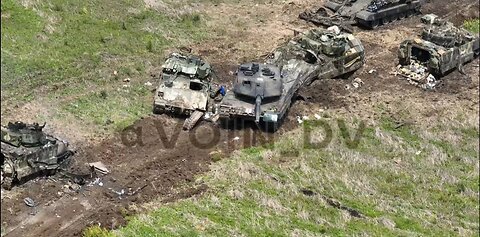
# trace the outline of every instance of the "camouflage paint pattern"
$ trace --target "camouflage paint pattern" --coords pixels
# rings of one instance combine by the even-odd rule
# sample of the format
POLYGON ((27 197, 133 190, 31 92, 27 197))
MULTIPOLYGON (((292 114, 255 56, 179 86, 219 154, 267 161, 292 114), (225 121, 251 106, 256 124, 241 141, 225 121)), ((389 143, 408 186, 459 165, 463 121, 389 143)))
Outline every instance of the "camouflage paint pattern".
POLYGON ((437 75, 444 75, 453 69, 461 67, 464 64, 474 59, 479 51, 479 37, 472 34, 463 29, 455 27, 452 23, 443 20, 432 14, 423 16, 422 21, 426 24, 420 38, 406 40, 400 44, 399 51, 399 61, 401 65, 408 65, 412 59, 420 61, 428 67, 430 73, 437 75))
POLYGON ((206 111, 210 92, 211 69, 210 65, 199 58, 191 55, 186 56, 181 54, 173 53, 167 59, 162 67, 162 74, 160 82, 155 94, 154 101, 154 113, 169 112, 179 114, 190 114, 196 110, 206 111))

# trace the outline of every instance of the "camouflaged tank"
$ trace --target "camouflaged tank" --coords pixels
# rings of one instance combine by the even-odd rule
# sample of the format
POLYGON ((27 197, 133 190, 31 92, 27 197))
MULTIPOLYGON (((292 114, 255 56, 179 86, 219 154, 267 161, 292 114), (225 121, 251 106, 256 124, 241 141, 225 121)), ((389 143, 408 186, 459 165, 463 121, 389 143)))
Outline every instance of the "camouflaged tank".
POLYGON ((351 34, 343 33, 336 26, 328 29, 314 29, 295 37, 286 44, 278 48, 268 57, 264 63, 248 63, 240 65, 236 73, 236 79, 232 90, 227 92, 219 107, 219 115, 222 122, 238 119, 252 120, 274 131, 284 118, 292 102, 293 97, 299 88, 310 83, 315 79, 333 78, 341 76, 359 69, 364 63, 364 48, 360 41, 351 34))
POLYGON ((358 24, 367 27, 372 28, 405 18, 415 14, 419 13, 421 6, 424 2, 424 0, 330 0, 325 3, 325 5, 315 10, 307 10, 299 15, 300 18, 314 23, 318 25, 326 25, 328 26, 337 25, 347 31, 351 32, 354 30, 350 25, 358 24))
POLYGON ((23 181, 29 177, 42 173, 51 173, 60 168, 64 168, 69 163, 71 156, 75 153, 68 148, 68 142, 63 141, 44 133, 42 130, 45 125, 41 126, 37 124, 27 124, 20 122, 15 122, 1 128, 1 169, 2 187, 9 190, 14 182, 23 181))
POLYGON ((189 130, 194 127, 197 122, 201 119, 207 110, 211 92, 211 68, 209 64, 198 57, 191 55, 184 55, 173 52, 166 60, 162 68, 162 74, 160 82, 155 94, 153 109, 154 113, 158 114, 166 112, 181 115, 191 115, 185 120, 184 129, 189 130))
POLYGON ((464 29, 455 27, 452 23, 444 20, 433 14, 429 14, 422 17, 421 21, 425 24, 425 26, 420 37, 418 38, 406 40, 400 44, 399 51, 399 61, 401 66, 407 66, 415 63, 425 67, 432 74, 436 76, 442 76, 453 69, 458 68, 461 72, 464 64, 474 59, 479 53, 479 36, 471 33, 464 29))

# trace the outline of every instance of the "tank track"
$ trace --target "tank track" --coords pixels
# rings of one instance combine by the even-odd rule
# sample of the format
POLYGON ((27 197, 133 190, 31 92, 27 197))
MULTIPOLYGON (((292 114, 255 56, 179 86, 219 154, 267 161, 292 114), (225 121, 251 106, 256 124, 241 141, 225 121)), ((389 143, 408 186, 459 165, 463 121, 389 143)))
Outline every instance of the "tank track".
POLYGON ((358 24, 358 25, 369 28, 370 29, 375 29, 378 27, 390 24, 398 20, 402 20, 411 17, 415 15, 421 14, 420 9, 418 8, 413 8, 415 9, 411 9, 404 12, 397 13, 393 15, 386 16, 372 21, 366 21, 358 18, 356 19, 358 24))
POLYGON ((197 110, 193 112, 190 117, 186 119, 183 125, 183 129, 188 131, 192 129, 198 122, 201 119, 204 114, 204 112, 197 110))

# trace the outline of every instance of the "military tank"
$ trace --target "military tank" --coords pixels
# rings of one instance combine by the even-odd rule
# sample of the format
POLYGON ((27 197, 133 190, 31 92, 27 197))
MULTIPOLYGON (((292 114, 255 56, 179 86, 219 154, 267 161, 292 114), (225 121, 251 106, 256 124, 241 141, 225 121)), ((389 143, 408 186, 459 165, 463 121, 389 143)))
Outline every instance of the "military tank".
POLYGON ((425 24, 421 34, 418 38, 410 39, 404 41, 400 44, 399 51, 400 74, 421 84, 427 79, 433 80, 430 74, 437 78, 441 77, 456 68, 463 73, 462 66, 479 55, 479 36, 471 33, 464 29, 455 27, 452 23, 445 20, 433 14, 428 14, 421 18, 422 23, 425 24))
POLYGON ((372 29, 385 24, 408 17, 415 14, 419 13, 421 6, 424 2, 424 0, 330 0, 325 3, 325 5, 315 10, 308 10, 300 14, 299 18, 313 23, 319 25, 326 25, 328 26, 337 25, 345 30, 349 32, 353 32, 352 25, 356 24, 372 29))
POLYGON ((153 111, 155 114, 168 113, 179 115, 186 115, 190 116, 185 122, 184 129, 191 129, 207 110, 211 92, 211 66, 200 58, 192 55, 185 55, 177 53, 172 53, 166 60, 162 67, 162 73, 159 85, 156 90, 153 106, 153 111))
POLYGON ((232 90, 227 92, 219 106, 218 113, 223 124, 228 124, 228 122, 237 119, 251 120, 272 131, 276 130, 284 118, 292 102, 293 97, 299 88, 310 83, 316 78, 335 78, 357 70, 364 64, 364 48, 360 41, 350 34, 342 32, 335 26, 325 30, 320 28, 311 30, 295 37, 284 45, 278 48, 262 63, 248 63, 240 65, 236 73, 236 78, 232 90))
POLYGON ((68 148, 69 146, 68 142, 60 140, 43 132, 45 124, 41 126, 37 123, 31 124, 26 124, 22 122, 15 122, 1 128, 1 169, 2 187, 9 190, 15 182, 26 180, 29 177, 42 173, 51 173, 61 168, 65 168, 68 164, 74 152, 68 148))

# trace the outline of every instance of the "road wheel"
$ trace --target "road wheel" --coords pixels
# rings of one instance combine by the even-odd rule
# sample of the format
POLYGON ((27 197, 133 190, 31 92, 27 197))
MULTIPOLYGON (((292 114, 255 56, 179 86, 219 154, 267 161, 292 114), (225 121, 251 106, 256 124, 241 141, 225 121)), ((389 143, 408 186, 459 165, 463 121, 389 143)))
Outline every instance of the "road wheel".
POLYGON ((161 107, 154 106, 153 111, 154 114, 158 114, 160 115, 164 113, 165 111, 165 109, 163 108, 159 108, 161 107))
POLYGON ((370 28, 375 29, 380 25, 380 21, 378 20, 374 20, 370 22, 370 28))

